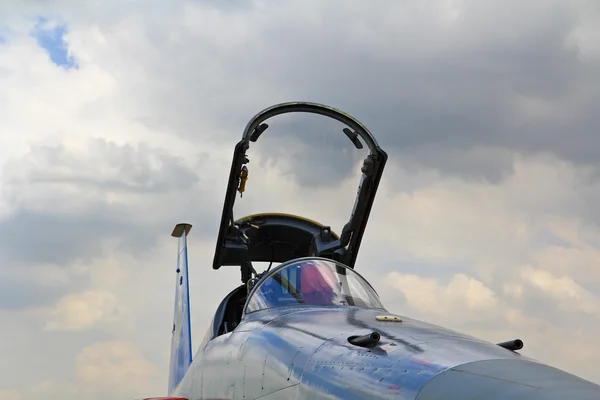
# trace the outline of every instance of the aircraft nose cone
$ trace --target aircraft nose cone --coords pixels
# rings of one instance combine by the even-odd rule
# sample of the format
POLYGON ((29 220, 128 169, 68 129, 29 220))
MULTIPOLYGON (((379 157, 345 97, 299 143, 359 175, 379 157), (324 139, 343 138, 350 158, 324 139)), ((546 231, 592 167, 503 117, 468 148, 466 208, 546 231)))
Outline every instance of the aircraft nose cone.
POLYGON ((518 359, 499 359, 473 362, 461 365, 444 371, 427 383, 414 400, 478 400, 482 399, 491 400, 596 400, 600 399, 600 386, 557 369, 534 362, 518 359))

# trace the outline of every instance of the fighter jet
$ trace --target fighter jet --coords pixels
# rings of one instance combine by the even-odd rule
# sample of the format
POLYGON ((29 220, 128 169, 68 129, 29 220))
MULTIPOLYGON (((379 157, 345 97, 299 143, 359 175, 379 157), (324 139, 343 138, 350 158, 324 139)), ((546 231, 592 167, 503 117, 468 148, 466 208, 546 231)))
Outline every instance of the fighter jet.
POLYGON ((192 358, 188 277, 187 239, 191 224, 178 224, 171 234, 180 241, 176 272, 176 293, 168 389, 169 397, 158 397, 153 400, 246 399, 347 400, 358 399, 439 400, 600 400, 600 386, 519 354, 524 342, 518 339, 495 344, 411 318, 387 309, 374 288, 354 268, 363 235, 388 156, 367 128, 353 117, 329 106, 303 102, 277 104, 260 112, 248 123, 234 152, 212 267, 217 270, 223 267, 240 268, 241 284, 224 297, 217 309, 202 343, 192 358), (361 167, 362 175, 350 219, 338 234, 328 226, 300 216, 276 213, 264 213, 234 219, 233 208, 237 195, 246 191, 249 158, 246 154, 251 142, 256 142, 268 127, 265 120, 286 113, 312 113, 332 118, 346 125, 342 131, 358 150, 367 145, 369 152, 361 167), (272 264, 259 273, 255 268, 260 261, 272 264))

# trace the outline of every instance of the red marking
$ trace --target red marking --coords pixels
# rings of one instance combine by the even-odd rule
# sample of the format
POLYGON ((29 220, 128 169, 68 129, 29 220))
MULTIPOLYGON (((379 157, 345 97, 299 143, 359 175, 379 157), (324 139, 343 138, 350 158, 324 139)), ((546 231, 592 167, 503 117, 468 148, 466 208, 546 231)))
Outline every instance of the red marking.
POLYGON ((303 298, 307 303, 315 305, 319 304, 328 305, 330 304, 334 296, 332 282, 336 281, 335 275, 328 269, 309 264, 304 264, 302 267, 301 285, 303 298))
POLYGON ((392 386, 388 386, 388 390, 400 390, 401 387, 398 385, 394 385, 392 386))
POLYGON ((177 397, 155 397, 153 398, 146 398, 142 400, 188 400, 187 398, 177 397))

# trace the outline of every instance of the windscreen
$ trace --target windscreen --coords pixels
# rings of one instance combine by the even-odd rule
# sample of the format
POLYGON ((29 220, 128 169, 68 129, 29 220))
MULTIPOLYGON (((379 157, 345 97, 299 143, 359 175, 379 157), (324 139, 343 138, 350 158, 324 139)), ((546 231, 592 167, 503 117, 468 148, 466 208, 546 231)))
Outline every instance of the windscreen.
POLYGON ((347 267, 329 260, 315 259, 309 259, 294 262, 275 270, 261 282, 251 296, 246 309, 246 313, 277 307, 302 305, 325 306, 352 306, 368 308, 384 308, 374 290, 363 278, 351 269, 347 267))

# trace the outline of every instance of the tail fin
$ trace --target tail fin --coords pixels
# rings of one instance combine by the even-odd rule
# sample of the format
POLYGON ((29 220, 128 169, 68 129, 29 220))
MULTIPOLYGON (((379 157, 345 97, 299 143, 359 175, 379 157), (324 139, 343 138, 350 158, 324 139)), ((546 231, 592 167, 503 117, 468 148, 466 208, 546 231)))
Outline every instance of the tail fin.
POLYGON ((172 394, 184 376, 192 361, 191 332, 189 298, 188 262, 187 251, 187 237, 192 227, 190 224, 182 223, 176 225, 171 236, 179 238, 176 277, 176 290, 173 329, 172 333, 170 366, 169 377, 169 394, 172 394))

